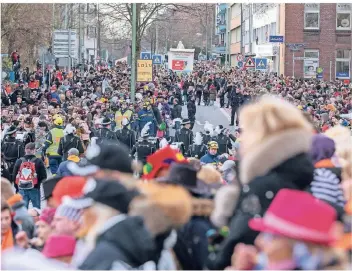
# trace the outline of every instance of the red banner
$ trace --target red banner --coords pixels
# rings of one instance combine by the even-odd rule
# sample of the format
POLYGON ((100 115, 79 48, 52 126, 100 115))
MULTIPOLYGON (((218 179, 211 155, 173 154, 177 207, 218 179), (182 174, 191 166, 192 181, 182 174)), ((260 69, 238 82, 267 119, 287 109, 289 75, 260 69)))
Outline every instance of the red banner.
POLYGON ((172 70, 178 70, 180 71, 184 70, 185 66, 186 68, 185 61, 181 60, 172 60, 172 70))

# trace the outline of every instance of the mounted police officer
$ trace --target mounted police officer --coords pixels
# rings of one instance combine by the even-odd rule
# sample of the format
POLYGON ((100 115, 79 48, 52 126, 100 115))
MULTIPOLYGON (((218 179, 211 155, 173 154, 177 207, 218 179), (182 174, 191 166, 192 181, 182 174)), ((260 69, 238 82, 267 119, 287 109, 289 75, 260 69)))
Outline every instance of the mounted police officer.
POLYGON ((216 141, 218 144, 218 155, 220 155, 224 153, 229 153, 229 149, 232 149, 232 146, 230 138, 225 134, 225 130, 223 126, 222 125, 218 125, 215 129, 215 131, 217 135, 213 137, 213 141, 216 141))
POLYGON ((190 146, 188 154, 189 157, 194 157, 198 159, 204 156, 207 152, 207 147, 203 142, 203 137, 201 133, 200 132, 196 132, 196 134, 193 141, 195 142, 190 146))
POLYGON ((104 140, 113 140, 117 141, 117 138, 115 133, 111 131, 111 121, 109 118, 105 117, 102 121, 101 124, 102 128, 99 128, 96 132, 95 136, 98 138, 97 143, 101 142, 104 140))
POLYGON ((135 132, 130 129, 129 128, 129 122, 126 118, 121 121, 122 129, 117 130, 116 133, 117 139, 122 143, 126 145, 129 149, 130 150, 132 149, 136 142, 136 137, 135 132))
POLYGON ((154 153, 155 152, 157 148, 155 142, 151 142, 149 139, 149 133, 150 127, 152 124, 152 122, 148 122, 143 128, 141 132, 141 138, 133 147, 131 151, 131 155, 133 156, 133 155, 137 154, 136 158, 144 164, 146 163, 146 160, 149 155, 154 153))
POLYGON ((191 125, 191 123, 189 119, 184 119, 181 124, 182 126, 181 130, 175 133, 175 142, 182 142, 184 147, 184 153, 182 154, 186 155, 188 153, 190 145, 192 144, 193 138, 193 133, 190 129, 191 125))

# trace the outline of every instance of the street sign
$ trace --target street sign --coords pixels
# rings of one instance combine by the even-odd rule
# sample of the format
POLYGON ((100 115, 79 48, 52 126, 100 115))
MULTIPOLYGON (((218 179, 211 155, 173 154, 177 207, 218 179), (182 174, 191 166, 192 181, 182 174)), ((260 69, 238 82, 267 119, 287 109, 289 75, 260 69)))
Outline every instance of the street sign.
POLYGON ((151 82, 153 79, 153 67, 152 60, 137 60, 137 82, 151 82))
POLYGON ((260 70, 264 71, 267 70, 268 66, 267 67, 268 62, 267 60, 269 59, 265 58, 255 58, 255 68, 256 70, 260 70))
POLYGON ((242 54, 238 54, 237 57, 237 61, 239 62, 243 62, 244 58, 244 57, 242 54))
POLYGON ((156 65, 161 65, 162 63, 162 56, 160 55, 154 55, 152 56, 153 64, 156 65))
POLYGON ((53 54, 54 54, 56 58, 66 58, 68 57, 77 58, 78 54, 76 43, 77 43, 77 36, 76 31, 72 30, 68 29, 70 30, 55 30, 53 34, 53 54))
POLYGON ((151 53, 147 52, 141 52, 140 57, 140 59, 145 60, 151 60, 152 58, 152 57, 151 53))
POLYGON ((307 45, 303 43, 287 43, 286 46, 292 51, 298 51, 305 47, 307 45))
POLYGON ((241 61, 238 62, 238 67, 241 68, 243 67, 243 62, 241 61))
POLYGON ((248 57, 245 63, 244 67, 247 68, 255 68, 255 63, 252 57, 248 57))
POLYGON ((324 69, 320 67, 319 67, 317 68, 316 69, 316 78, 318 79, 322 79, 323 77, 323 73, 324 69))
POLYGON ((283 43, 284 41, 284 36, 269 36, 269 42, 278 43, 283 43))

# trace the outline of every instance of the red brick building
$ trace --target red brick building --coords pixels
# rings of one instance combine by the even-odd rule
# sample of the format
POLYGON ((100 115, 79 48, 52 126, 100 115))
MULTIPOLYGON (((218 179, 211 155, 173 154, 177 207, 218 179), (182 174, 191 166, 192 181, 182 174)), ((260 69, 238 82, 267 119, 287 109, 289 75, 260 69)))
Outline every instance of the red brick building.
POLYGON ((330 73, 332 81, 336 78, 343 79, 351 79, 352 69, 351 65, 352 49, 351 21, 352 15, 352 4, 335 4, 337 3, 328 4, 311 3, 309 4, 285 4, 285 74, 292 77, 294 65, 294 73, 295 77, 302 77, 309 78, 316 77, 317 68, 323 68, 323 80, 330 80, 330 73), (286 44, 306 44, 300 50, 295 52, 295 58, 298 57, 293 65, 293 53, 286 44))

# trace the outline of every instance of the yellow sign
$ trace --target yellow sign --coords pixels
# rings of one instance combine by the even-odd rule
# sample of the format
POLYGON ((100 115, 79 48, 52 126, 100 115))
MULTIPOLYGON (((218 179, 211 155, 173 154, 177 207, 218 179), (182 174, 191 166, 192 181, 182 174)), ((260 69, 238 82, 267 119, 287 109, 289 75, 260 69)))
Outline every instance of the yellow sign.
POLYGON ((152 82, 153 80, 153 67, 152 60, 137 60, 137 82, 152 82))

